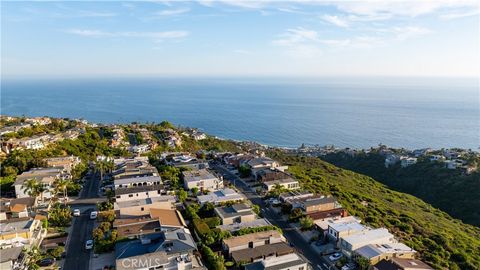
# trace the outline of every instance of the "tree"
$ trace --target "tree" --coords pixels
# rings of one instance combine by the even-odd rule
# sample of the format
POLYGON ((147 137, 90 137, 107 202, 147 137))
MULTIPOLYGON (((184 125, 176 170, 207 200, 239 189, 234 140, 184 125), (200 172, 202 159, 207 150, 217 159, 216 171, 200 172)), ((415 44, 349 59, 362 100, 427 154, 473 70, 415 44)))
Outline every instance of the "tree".
POLYGON ((68 226, 71 220, 71 209, 68 207, 64 207, 59 203, 54 204, 48 214, 48 222, 53 226, 64 227, 68 226))
POLYGON ((244 178, 249 176, 251 175, 251 171, 250 167, 249 167, 245 165, 241 165, 238 169, 238 171, 240 175, 240 177, 244 178))
POLYGON ((368 270, 370 267, 370 262, 367 258, 360 256, 359 255, 356 259, 356 261, 360 270, 368 270))
POLYGON ((296 208, 292 210, 289 216, 289 220, 292 221, 296 221, 303 216, 303 214, 301 210, 302 209, 296 208))
POLYGON ((188 194, 185 190, 181 189, 177 191, 177 195, 178 197, 180 202, 184 202, 186 199, 188 195, 188 194))
POLYGON ((312 228, 314 224, 314 222, 312 218, 308 216, 306 216, 300 219, 300 225, 302 230, 308 230, 312 228))
POLYGON ((198 187, 193 187, 191 190, 192 194, 195 195, 197 194, 199 190, 198 187))
POLYGON ((67 200, 66 202, 67 194, 67 190, 70 184, 68 180, 64 179, 56 179, 54 183, 55 191, 56 191, 55 194, 58 194, 58 192, 62 192, 63 194, 64 203, 66 206, 67 200))
POLYGON ((31 249, 26 252, 27 256, 27 264, 26 262, 27 268, 29 270, 36 270, 40 268, 37 264, 37 260, 38 262, 41 258, 41 256, 40 252, 37 247, 32 247, 31 249))
POLYGON ((42 184, 35 178, 32 178, 25 180, 22 186, 23 186, 23 191, 27 193, 30 197, 38 197, 39 195, 39 186, 42 184))
POLYGON ((112 225, 108 222, 102 222, 101 224, 100 222, 99 228, 104 232, 108 232, 111 226, 112 225))
POLYGON ((95 228, 93 231, 93 236, 95 240, 95 241, 99 241, 104 239, 104 231, 100 228, 95 228))

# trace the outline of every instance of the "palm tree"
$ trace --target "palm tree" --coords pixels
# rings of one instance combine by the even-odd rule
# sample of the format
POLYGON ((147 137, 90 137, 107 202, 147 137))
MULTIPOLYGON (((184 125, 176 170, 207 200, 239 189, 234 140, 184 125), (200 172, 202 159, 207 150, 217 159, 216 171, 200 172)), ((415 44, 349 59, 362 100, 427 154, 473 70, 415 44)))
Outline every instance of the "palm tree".
POLYGON ((27 251, 26 253, 28 257, 27 265, 27 269, 30 270, 35 270, 41 268, 37 265, 37 261, 41 259, 40 253, 38 249, 39 248, 34 247, 27 251))
POLYGON ((98 172, 100 172, 100 180, 103 181, 103 175, 107 168, 106 168, 107 166, 105 161, 104 160, 100 160, 95 163, 95 170, 98 172))
POLYGON ((69 185, 69 181, 64 179, 57 179, 54 184, 55 186, 56 191, 55 194, 59 193, 57 192, 62 192, 64 201, 64 204, 66 204, 67 190, 69 185))
POLYGON ((22 186, 23 186, 23 191, 27 193, 28 195, 32 197, 36 197, 40 195, 39 185, 40 187, 41 183, 35 178, 31 178, 26 180, 25 181, 22 186))

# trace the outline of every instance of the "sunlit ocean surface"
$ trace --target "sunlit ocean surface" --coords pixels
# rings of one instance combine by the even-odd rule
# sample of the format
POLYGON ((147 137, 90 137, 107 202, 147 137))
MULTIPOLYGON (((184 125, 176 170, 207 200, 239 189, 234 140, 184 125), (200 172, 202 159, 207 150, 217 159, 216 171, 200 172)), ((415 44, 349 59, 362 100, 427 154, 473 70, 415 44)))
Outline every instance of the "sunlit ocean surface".
POLYGON ((1 113, 11 115, 44 116, 82 118, 95 122, 110 123, 146 122, 168 120, 178 125, 197 127, 212 135, 239 140, 250 140, 271 145, 295 147, 303 143, 365 148, 383 143, 391 146, 411 148, 431 147, 435 148, 456 147, 478 149, 480 145, 480 114, 478 80, 470 79, 395 79, 382 78, 358 79, 353 78, 303 79, 287 79, 217 78, 201 79, 195 78, 155 79, 151 78, 91 79, 27 80, 15 78, 2 81, 1 96, 1 113))

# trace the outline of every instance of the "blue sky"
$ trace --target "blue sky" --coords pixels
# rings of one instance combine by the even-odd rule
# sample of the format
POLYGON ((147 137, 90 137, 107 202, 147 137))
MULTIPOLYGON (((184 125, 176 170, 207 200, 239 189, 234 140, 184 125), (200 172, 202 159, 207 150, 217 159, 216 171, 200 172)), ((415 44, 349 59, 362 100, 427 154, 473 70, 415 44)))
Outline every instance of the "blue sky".
POLYGON ((451 77, 478 76, 480 68, 479 37, 479 1, 445 1, 441 0, 423 1, 290 1, 260 1, 159 1, 51 2, 2 2, 2 74, 6 76, 30 75, 43 76, 153 75, 166 76, 447 76, 451 77))

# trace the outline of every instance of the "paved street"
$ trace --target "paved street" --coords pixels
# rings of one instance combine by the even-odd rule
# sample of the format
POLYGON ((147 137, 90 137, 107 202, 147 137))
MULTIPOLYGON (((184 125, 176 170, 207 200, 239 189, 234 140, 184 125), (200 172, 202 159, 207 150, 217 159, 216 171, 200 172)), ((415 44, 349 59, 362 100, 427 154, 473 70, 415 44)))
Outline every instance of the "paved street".
POLYGON ((82 213, 80 217, 73 217, 73 221, 71 231, 67 245, 67 254, 65 263, 63 269, 74 270, 82 270, 89 269, 89 264, 93 251, 86 251, 84 246, 87 239, 92 239, 92 233, 94 226, 94 221, 89 219, 90 212, 95 210, 96 202, 102 200, 99 197, 98 192, 100 183, 99 174, 95 174, 88 178, 87 177, 84 188, 80 194, 79 199, 70 203, 71 209, 79 208, 82 213))
POLYGON ((217 165, 213 165, 212 168, 220 172, 224 175, 224 179, 234 183, 237 188, 244 193, 251 202, 260 206, 263 216, 270 221, 270 223, 279 227, 283 230, 285 236, 289 242, 293 244, 298 253, 303 254, 303 256, 309 260, 314 269, 327 270, 332 270, 336 268, 330 265, 330 263, 324 260, 303 238, 289 223, 284 220, 269 208, 258 194, 250 189, 239 177, 232 173, 222 166, 217 165))

